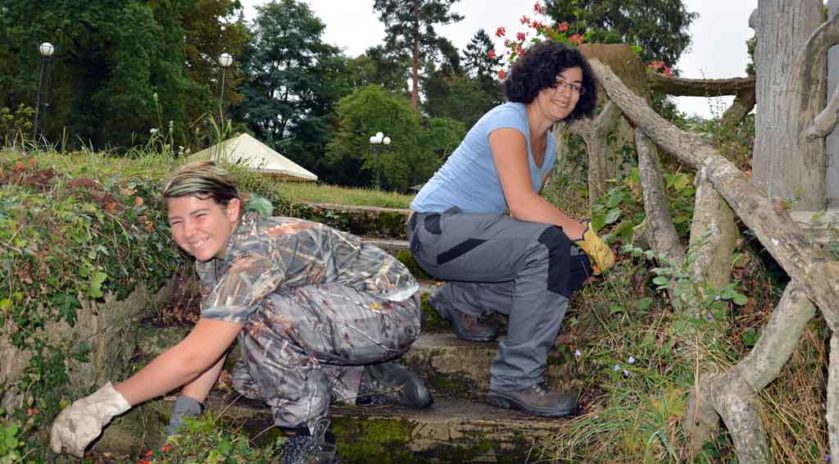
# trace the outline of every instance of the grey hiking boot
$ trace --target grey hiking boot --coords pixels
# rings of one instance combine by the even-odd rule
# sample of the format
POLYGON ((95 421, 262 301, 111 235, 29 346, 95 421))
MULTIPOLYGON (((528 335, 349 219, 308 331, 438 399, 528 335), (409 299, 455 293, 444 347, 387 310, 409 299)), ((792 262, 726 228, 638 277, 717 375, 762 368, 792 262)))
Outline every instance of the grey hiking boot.
POLYGON ((414 373, 405 367, 392 361, 379 364, 365 365, 356 403, 360 405, 395 404, 415 409, 423 409, 429 407, 433 402, 432 396, 422 380, 414 373))
POLYGON ((436 292, 429 297, 429 302, 441 318, 448 320, 452 325, 456 335, 463 340, 475 342, 487 342, 495 340, 498 335, 498 330, 495 324, 483 318, 476 316, 457 310, 442 302, 437 297, 436 292))
POLYGON ((296 434, 287 439, 281 450, 281 464, 335 464, 339 462, 335 438, 330 421, 326 418, 322 418, 315 423, 314 428, 310 433, 307 427, 300 427, 294 430, 296 434))
POLYGON ((570 416, 576 413, 578 406, 577 396, 573 394, 559 391, 553 391, 543 382, 518 390, 490 390, 487 399, 489 403, 495 406, 510 409, 517 409, 532 415, 551 417, 570 416))

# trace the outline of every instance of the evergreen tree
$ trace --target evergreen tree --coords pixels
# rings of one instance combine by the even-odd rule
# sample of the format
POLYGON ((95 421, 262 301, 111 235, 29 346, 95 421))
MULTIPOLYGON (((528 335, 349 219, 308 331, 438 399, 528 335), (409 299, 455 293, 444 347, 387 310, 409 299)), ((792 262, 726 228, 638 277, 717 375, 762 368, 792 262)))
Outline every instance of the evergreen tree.
POLYGON ((323 168, 322 154, 329 139, 335 102, 350 89, 344 87, 350 83, 345 74, 346 62, 340 55, 338 49, 321 41, 324 25, 304 2, 293 0, 279 0, 257 7, 258 15, 254 23, 251 42, 247 45, 242 65, 244 80, 240 88, 244 100, 234 115, 240 120, 245 122, 258 138, 308 169, 318 172, 323 168))
POLYGON ((577 0, 570 2, 566 0, 546 0, 545 13, 558 23, 566 22, 569 26, 569 35, 574 33, 585 34, 587 43, 623 43, 641 46, 641 58, 646 61, 661 60, 668 66, 674 66, 681 54, 690 45, 689 26, 697 15, 687 11, 682 0, 577 0))
POLYGON ((391 53, 397 56, 408 56, 411 60, 411 107, 416 110, 418 106, 418 96, 419 70, 424 66, 424 62, 435 58, 439 50, 438 37, 434 29, 435 25, 460 21, 463 17, 450 11, 451 6, 459 0, 374 0, 374 7, 379 13, 380 20, 385 24, 386 36, 386 49, 391 53))

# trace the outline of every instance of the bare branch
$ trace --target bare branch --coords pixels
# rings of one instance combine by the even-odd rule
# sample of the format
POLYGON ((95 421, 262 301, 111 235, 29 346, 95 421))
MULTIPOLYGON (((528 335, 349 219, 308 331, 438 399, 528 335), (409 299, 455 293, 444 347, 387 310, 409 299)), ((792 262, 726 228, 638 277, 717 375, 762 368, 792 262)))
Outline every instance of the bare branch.
POLYGON ((616 103, 628 118, 658 145, 682 161, 697 168, 705 167, 708 180, 749 228, 753 231, 763 245, 788 273, 796 279, 823 313, 830 327, 835 330, 839 329, 839 308, 836 303, 839 292, 839 262, 832 259, 797 228, 783 208, 779 208, 737 168, 694 134, 680 130, 656 114, 641 98, 629 91, 611 70, 595 59, 590 61, 593 70, 612 101, 616 103))
POLYGON ((674 77, 670 77, 658 74, 654 74, 649 77, 649 83, 651 90, 663 92, 670 95, 679 96, 691 96, 710 97, 728 95, 734 95, 749 90, 754 90, 756 80, 752 77, 748 77, 724 79, 691 79, 674 77))
POLYGON ((728 110, 726 110, 721 119, 721 125, 730 128, 736 128, 745 117, 754 107, 756 103, 756 92, 754 88, 743 91, 737 94, 731 106, 728 110))
POLYGON ((620 114, 620 110, 616 105, 609 101, 594 120, 577 120, 568 127, 575 134, 583 138, 586 144, 588 159, 588 177, 589 199, 592 205, 600 195, 606 192, 610 170, 608 165, 606 135, 614 126, 620 114))
POLYGON ((823 138, 829 135, 834 129, 839 121, 839 87, 837 87, 830 100, 822 112, 816 116, 812 125, 804 132, 809 139, 814 139, 823 138))
MULTIPOLYGON (((836 14, 813 32, 808 39, 798 59, 800 80, 806 89, 810 87, 808 83, 817 82, 824 77, 824 66, 828 49, 839 42, 839 14, 836 14)), ((815 117, 814 123, 805 130, 805 136, 810 139, 822 138, 831 132, 836 123, 839 90, 837 90, 824 110, 815 117)), ((809 93, 802 92, 801 108, 807 108, 809 93)))
POLYGON ((684 258, 684 251, 679 241, 672 218, 669 211, 669 207, 664 190, 664 184, 657 152, 655 145, 637 128, 635 134, 636 148, 638 155, 639 172, 642 189, 644 207, 651 247, 657 254, 665 256, 675 263, 680 264, 684 258))

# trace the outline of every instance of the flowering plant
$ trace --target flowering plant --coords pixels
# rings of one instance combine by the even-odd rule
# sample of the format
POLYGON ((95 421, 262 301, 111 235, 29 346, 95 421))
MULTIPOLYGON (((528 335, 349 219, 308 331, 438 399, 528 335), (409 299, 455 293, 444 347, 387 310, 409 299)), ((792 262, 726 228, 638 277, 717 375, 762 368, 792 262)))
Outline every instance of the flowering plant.
MULTIPOLYGON (((550 40, 576 47, 587 42, 590 37, 590 32, 577 25, 571 25, 565 21, 557 23, 551 26, 546 23, 547 14, 543 5, 537 0, 533 6, 534 18, 524 15, 519 20, 520 24, 528 28, 524 31, 518 31, 514 36, 508 37, 506 27, 498 27, 495 32, 495 36, 504 39, 504 45, 506 52, 502 54, 511 65, 523 54, 527 45, 538 43, 544 40, 550 40)), ((654 60, 648 64, 648 69, 655 73, 662 74, 669 77, 673 75, 673 70, 662 61, 654 60)), ((505 80, 508 71, 502 68, 498 73, 498 79, 505 80)), ((492 48, 488 54, 488 59, 495 59, 498 52, 492 48)), ((632 47, 637 55, 641 50, 639 46, 633 45, 632 47)))

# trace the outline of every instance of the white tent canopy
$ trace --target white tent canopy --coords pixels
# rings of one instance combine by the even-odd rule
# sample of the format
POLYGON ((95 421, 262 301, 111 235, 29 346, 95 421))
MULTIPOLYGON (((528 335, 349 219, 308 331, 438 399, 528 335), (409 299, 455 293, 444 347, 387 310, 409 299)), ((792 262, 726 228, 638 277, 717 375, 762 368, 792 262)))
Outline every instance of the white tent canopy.
POLYGON ((257 172, 269 174, 293 180, 316 181, 317 176, 267 146, 247 133, 243 133, 192 155, 188 157, 189 161, 211 160, 239 164, 257 172))

